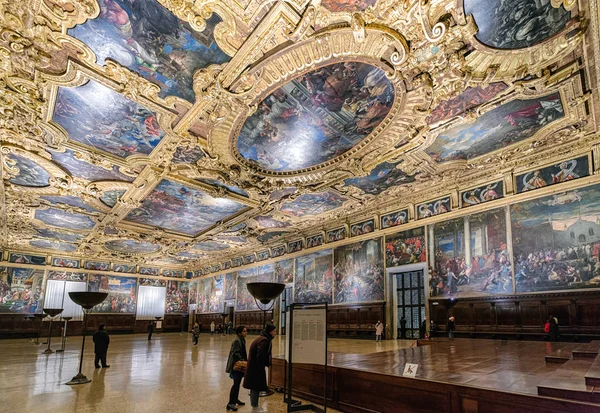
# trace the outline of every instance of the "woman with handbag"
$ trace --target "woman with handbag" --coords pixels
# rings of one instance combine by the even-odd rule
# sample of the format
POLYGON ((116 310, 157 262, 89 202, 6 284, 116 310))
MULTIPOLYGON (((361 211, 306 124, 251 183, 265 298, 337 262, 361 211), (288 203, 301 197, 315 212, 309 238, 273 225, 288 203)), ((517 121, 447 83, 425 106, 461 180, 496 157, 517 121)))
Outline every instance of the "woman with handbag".
POLYGON ((239 400, 239 393, 240 385, 245 373, 247 364, 247 355, 245 338, 247 334, 247 329, 243 326, 238 326, 235 330, 236 336, 231 345, 226 367, 226 372, 229 373, 234 382, 230 392, 229 401, 227 405, 227 411, 236 411, 238 410, 237 406, 242 406, 246 404, 239 400))

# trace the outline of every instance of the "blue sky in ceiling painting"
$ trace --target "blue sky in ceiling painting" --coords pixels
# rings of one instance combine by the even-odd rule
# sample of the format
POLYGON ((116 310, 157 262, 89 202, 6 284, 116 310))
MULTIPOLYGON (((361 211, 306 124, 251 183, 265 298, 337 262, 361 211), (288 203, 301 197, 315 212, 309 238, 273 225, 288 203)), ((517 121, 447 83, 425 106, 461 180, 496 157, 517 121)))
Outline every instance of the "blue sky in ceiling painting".
POLYGON ((158 144, 165 134, 158 124, 156 114, 147 108, 126 98, 110 89, 90 79, 87 84, 76 88, 61 87, 58 92, 53 120, 62 126, 67 132, 71 140, 84 144, 120 157, 125 158, 131 155, 142 154, 148 155, 158 144))
POLYGON ((149 225, 189 235, 194 235, 214 225, 217 221, 222 220, 244 209, 244 205, 228 199, 212 197, 202 191, 171 181, 163 180, 144 200, 141 207, 134 210, 126 217, 126 221, 149 225))
POLYGON ((222 242, 214 241, 202 241, 194 244, 192 248, 196 250, 211 252, 223 250, 229 248, 229 245, 222 242))
POLYGON ((198 33, 155 0, 136 1, 132 0, 99 0, 101 11, 99 17, 69 30, 68 34, 77 38, 89 46, 96 55, 98 64, 104 64, 106 58, 113 59, 161 87, 159 96, 174 95, 193 102, 194 98, 192 84, 194 72, 211 64, 220 64, 231 60, 217 45, 214 39, 214 27, 222 20, 215 14, 206 23, 206 28, 202 33, 198 33))
POLYGON ((479 30, 475 37, 488 46, 501 49, 516 49, 529 47, 551 37, 564 29, 572 14, 565 10, 563 6, 553 7, 550 1, 496 0, 464 0, 464 6, 465 14, 472 14, 479 30))
POLYGON ((70 206, 82 208, 89 212, 97 212, 98 210, 94 208, 83 202, 80 198, 72 196, 43 196, 40 198, 46 200, 54 204, 65 204, 70 206))
POLYGON ((159 245, 148 242, 141 242, 133 240, 113 240, 105 243, 105 247, 110 250, 123 253, 132 253, 136 254, 151 253, 156 252, 160 247, 159 245))
POLYGON ((101 201, 106 205, 110 207, 113 207, 126 191, 127 190, 108 190, 110 191, 105 191, 100 198, 101 201))
POLYGON ((71 233, 67 233, 57 232, 44 228, 40 228, 35 230, 38 232, 39 237, 43 238, 47 238, 59 241, 68 242, 74 243, 79 241, 85 237, 81 234, 71 233))
POLYGON ((65 169, 70 175, 90 181, 103 181, 107 180, 133 182, 134 178, 121 173, 115 165, 111 171, 98 166, 93 165, 87 162, 77 159, 73 151, 69 150, 64 152, 58 152, 50 151, 53 160, 65 169))
POLYGON ((76 250, 76 247, 71 244, 64 243, 55 241, 41 240, 33 240, 28 243, 33 247, 44 249, 48 249, 66 252, 71 252, 76 250))
POLYGON ((300 196, 293 201, 284 203, 281 207, 282 212, 298 217, 315 216, 340 207, 348 199, 334 192, 328 191, 327 192, 312 194, 304 194, 300 196))
POLYGON ((362 190, 367 194, 373 195, 377 195, 386 190, 392 187, 414 182, 415 178, 406 174, 401 170, 395 167, 401 162, 392 163, 384 162, 372 169, 368 175, 361 177, 349 178, 344 181, 345 186, 354 186, 362 190))
POLYGON ((37 210, 35 213, 35 218, 49 225, 61 228, 76 230, 89 230, 93 228, 95 224, 88 216, 76 213, 72 213, 54 208, 51 208, 43 210, 37 210))
POLYGON ((228 190, 233 193, 246 197, 248 197, 248 193, 245 191, 235 186, 233 186, 227 185, 215 179, 203 178, 199 178, 201 179, 197 179, 198 181, 214 186, 227 189, 228 190))
POLYGON ((10 182, 16 185, 34 187, 41 187, 49 185, 49 179, 51 176, 45 169, 33 161, 27 158, 12 153, 7 156, 15 164, 10 166, 13 168, 18 168, 18 174, 14 177, 9 179, 10 182))

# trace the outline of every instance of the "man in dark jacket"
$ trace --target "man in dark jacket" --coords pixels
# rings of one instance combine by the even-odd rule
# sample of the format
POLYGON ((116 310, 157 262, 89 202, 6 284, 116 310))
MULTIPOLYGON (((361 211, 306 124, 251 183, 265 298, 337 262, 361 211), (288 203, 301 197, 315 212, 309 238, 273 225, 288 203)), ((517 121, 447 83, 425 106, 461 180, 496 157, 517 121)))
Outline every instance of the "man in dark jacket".
POLYGON ((265 369, 271 365, 271 342, 276 334, 276 327, 269 322, 259 337, 254 340, 249 349, 247 367, 243 387, 250 390, 250 395, 252 412, 267 412, 258 406, 259 395, 261 391, 268 391, 268 389, 265 369))
POLYGON ((148 336, 148 340, 151 340, 154 329, 154 322, 152 321, 150 321, 147 327, 148 336))
POLYGON ((108 348, 110 342, 110 338, 108 334, 105 329, 105 324, 99 324, 98 329, 93 336, 93 341, 95 344, 95 359, 94 363, 96 368, 100 368, 99 362, 101 362, 102 368, 108 368, 111 366, 106 364, 106 356, 108 348))

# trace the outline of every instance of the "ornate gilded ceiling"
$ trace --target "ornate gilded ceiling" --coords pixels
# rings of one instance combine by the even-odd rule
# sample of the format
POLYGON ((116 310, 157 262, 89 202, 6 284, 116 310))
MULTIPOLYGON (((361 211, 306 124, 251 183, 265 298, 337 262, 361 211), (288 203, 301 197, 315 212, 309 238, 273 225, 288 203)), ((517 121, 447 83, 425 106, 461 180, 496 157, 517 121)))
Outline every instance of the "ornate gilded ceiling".
POLYGON ((599 156, 597 129, 600 49, 599 12, 597 1, 551 0, 311 0, 269 1, 157 0, 6 0, 0 2, 0 80, 0 126, 2 182, 1 242, 4 250, 178 267, 208 272, 292 252, 310 240, 312 246, 335 241, 379 223, 375 216, 387 215, 381 225, 429 216, 435 208, 463 207, 493 193, 515 194, 513 176, 552 162, 593 151, 599 156))

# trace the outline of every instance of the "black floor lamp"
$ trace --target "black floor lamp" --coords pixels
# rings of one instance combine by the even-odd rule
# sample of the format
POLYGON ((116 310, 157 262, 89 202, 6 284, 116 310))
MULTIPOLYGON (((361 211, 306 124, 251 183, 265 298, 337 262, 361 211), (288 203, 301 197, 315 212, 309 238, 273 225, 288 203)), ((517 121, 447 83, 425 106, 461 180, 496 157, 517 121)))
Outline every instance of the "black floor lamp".
POLYGON ((79 371, 77 375, 73 377, 70 381, 65 384, 69 385, 73 385, 89 383, 92 380, 82 374, 82 366, 85 344, 85 339, 87 331, 87 326, 88 316, 91 312, 93 307, 104 301, 108 295, 108 293, 98 292, 69 292, 69 296, 73 302, 81 306, 84 313, 83 328, 83 337, 82 344, 79 367, 79 371))
POLYGON ((51 330, 52 326, 53 318, 63 312, 63 308, 44 308, 43 311, 50 319, 49 323, 48 338, 47 342, 48 346, 47 349, 42 353, 45 354, 50 354, 54 352, 50 349, 51 344, 51 330))
POLYGON ((73 317, 68 316, 66 317, 62 317, 62 318, 64 321, 64 326, 63 330, 62 339, 61 349, 55 351, 60 352, 64 352, 65 350, 67 334, 67 331, 68 321, 72 319, 73 317))

